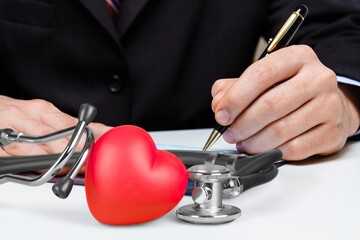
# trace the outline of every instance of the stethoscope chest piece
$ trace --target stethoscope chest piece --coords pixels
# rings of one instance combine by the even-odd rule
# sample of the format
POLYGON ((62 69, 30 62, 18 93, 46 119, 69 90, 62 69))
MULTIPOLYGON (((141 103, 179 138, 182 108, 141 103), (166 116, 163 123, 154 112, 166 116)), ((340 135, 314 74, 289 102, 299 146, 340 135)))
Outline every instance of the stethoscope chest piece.
POLYGON ((230 170, 223 166, 210 164, 205 164, 203 165, 196 165, 188 169, 189 178, 195 181, 195 186, 192 192, 192 197, 194 201, 194 204, 187 205, 182 207, 177 210, 176 214, 178 218, 186 222, 202 224, 217 224, 230 222, 241 216, 241 210, 235 206, 222 204, 223 190, 223 185, 231 176, 230 170))

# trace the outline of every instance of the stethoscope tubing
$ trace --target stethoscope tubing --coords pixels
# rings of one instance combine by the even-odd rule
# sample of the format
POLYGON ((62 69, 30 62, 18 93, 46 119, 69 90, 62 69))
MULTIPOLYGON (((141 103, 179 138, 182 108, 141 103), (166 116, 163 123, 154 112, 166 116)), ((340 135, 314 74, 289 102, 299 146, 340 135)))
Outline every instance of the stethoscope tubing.
MULTIPOLYGON (((249 156, 241 154, 226 154, 214 152, 188 151, 168 150, 179 157, 185 163, 187 167, 198 164, 201 164, 214 158, 219 157, 217 161, 222 160, 222 165, 226 162, 225 157, 227 156, 233 162, 234 170, 231 176, 238 177, 243 187, 243 191, 268 182, 274 179, 278 173, 278 167, 283 164, 277 162, 282 156, 281 150, 274 150, 253 156, 249 156)), ((61 154, 50 154, 48 155, 20 156, 0 157, 0 175, 12 173, 27 172, 32 172, 46 169, 52 166, 54 162, 61 154)), ((79 157, 80 153, 74 153, 66 164, 66 166, 71 167, 79 157)), ((193 185, 189 179, 189 182, 186 194, 190 195, 193 185)))
MULTIPOLYGON (((61 154, 50 154, 48 155, 42 155, 24 156, 2 157, 0 159, 0 175, 5 174, 24 172, 38 171, 40 170, 47 169, 54 164, 55 160, 59 158, 61 154)), ((80 153, 74 153, 65 166, 72 166, 79 157, 80 153)))

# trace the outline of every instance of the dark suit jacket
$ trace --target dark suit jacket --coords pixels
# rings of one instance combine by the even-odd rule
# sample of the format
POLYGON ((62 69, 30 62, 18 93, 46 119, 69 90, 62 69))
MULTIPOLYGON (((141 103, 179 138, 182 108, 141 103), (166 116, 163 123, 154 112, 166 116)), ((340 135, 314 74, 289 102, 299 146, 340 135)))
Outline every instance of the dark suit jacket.
POLYGON ((1 81, 0 94, 23 99, 39 98, 52 102, 63 111, 76 116, 79 105, 84 102, 91 102, 98 107, 98 116, 96 120, 110 125, 135 124, 150 130, 209 127, 213 126, 214 118, 211 108, 211 99, 210 90, 214 81, 220 78, 238 77, 251 62, 254 50, 259 36, 271 37, 297 4, 301 2, 308 5, 310 13, 292 43, 302 43, 311 45, 325 64, 341 75, 360 79, 360 6, 357 0, 340 1, 332 0, 300 1, 278 0, 124 0, 116 28, 112 22, 103 0, 0 0, 0 61, 1 81))

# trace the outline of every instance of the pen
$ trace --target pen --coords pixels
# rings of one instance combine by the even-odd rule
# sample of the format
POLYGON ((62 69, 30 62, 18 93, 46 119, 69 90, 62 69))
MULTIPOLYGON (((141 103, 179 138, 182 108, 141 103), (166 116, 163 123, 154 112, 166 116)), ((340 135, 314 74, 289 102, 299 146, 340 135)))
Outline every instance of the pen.
MULTIPOLYGON (((269 39, 267 46, 259 58, 260 59, 273 52, 281 48, 286 47, 293 37, 304 20, 308 12, 308 8, 304 5, 298 5, 293 11, 286 21, 282 26, 273 39, 269 39)), ((229 126, 224 126, 217 124, 212 131, 210 135, 203 148, 203 150, 208 150, 220 137, 226 130, 229 126)))

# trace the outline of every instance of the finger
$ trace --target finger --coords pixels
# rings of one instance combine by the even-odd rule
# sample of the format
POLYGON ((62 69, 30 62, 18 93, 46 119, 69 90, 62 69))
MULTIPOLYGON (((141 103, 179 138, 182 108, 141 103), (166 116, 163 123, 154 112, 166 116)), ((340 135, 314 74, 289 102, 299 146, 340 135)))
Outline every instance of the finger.
MULTIPOLYGON (((39 119, 41 122, 54 129, 53 132, 59 131, 65 129, 76 126, 78 122, 78 119, 67 114, 62 112, 56 108, 51 109, 50 107, 47 111, 42 112, 39 119)), ((79 152, 80 151, 81 151, 84 145, 85 141, 85 136, 83 135, 76 146, 75 151, 79 152)), ((67 135, 69 136, 64 137, 62 141, 61 140, 57 140, 57 141, 61 141, 62 145, 61 143, 60 145, 63 150, 70 140, 72 135, 67 135)), ((53 144, 57 144, 57 142, 54 142, 50 144, 52 145, 53 144)))
MULTIPOLYGON (((36 136, 47 134, 52 132, 52 129, 47 127, 46 125, 42 124, 35 120, 31 119, 27 119, 28 116, 24 115, 18 108, 14 108, 10 107, 11 111, 16 113, 14 114, 8 114, 6 119, 8 123, 3 123, 16 132, 21 132, 25 134, 25 135, 36 136)), ((46 154, 47 152, 42 145, 25 143, 13 143, 3 147, 3 149, 7 155, 15 156, 26 155, 31 155, 46 154)))
POLYGON ((21 109, 23 112, 23 114, 27 114, 28 118, 32 119, 37 120, 43 124, 48 126, 48 127, 53 129, 53 132, 65 129, 76 125, 78 120, 75 118, 67 114, 62 112, 51 103, 44 100, 39 99, 27 100, 26 101, 20 100, 14 100, 19 101, 24 103, 28 107, 21 109))
MULTIPOLYGON (((320 88, 322 92, 329 84, 324 84, 324 78, 327 81, 335 80, 335 75, 332 76, 333 71, 329 71, 327 78, 319 74, 313 77, 313 73, 319 68, 319 72, 325 72, 322 66, 317 67, 313 66, 313 71, 304 71, 299 73, 290 80, 284 82, 269 90, 257 99, 246 109, 238 117, 232 124, 230 128, 237 132, 234 136, 233 142, 237 142, 246 139, 260 131, 271 123, 280 119, 294 111, 300 108, 306 103, 314 99, 319 96, 320 88)), ((322 111, 325 109, 317 109, 322 111)))
POLYGON ((313 155, 328 155, 336 152, 344 146, 346 142, 346 137, 341 134, 341 130, 336 127, 327 124, 323 124, 318 126, 303 134, 287 142, 278 148, 283 152, 283 159, 288 160, 302 160, 307 158, 313 155))
POLYGON ((5 152, 5 155, 10 156, 21 156, 36 155, 40 155, 47 154, 47 152, 40 146, 36 144, 18 143, 13 143, 2 147, 4 152, 5 152))
POLYGON ((20 116, 27 116, 27 118, 37 119, 37 120, 41 121, 41 115, 42 113, 53 112, 59 112, 59 110, 52 104, 51 103, 44 100, 39 99, 29 100, 23 100, 8 98, 10 97, 1 96, 0 101, 2 109, 2 110, 6 112, 8 117, 14 117, 18 118, 17 120, 21 119, 20 116))
POLYGON ((220 79, 216 81, 215 82, 212 87, 211 89, 211 93, 212 97, 214 97, 221 91, 223 91, 229 88, 237 79, 237 78, 232 78, 227 79, 220 79))
POLYGON ((112 128, 112 127, 104 125, 105 124, 97 123, 90 123, 90 125, 88 126, 90 126, 94 133, 95 138, 96 140, 100 137, 106 132, 112 128))
POLYGON ((78 119, 64 113, 60 112, 48 112, 46 113, 42 113, 39 120, 43 123, 57 131, 65 129, 71 127, 76 126, 77 122, 78 124, 78 119))
POLYGON ((267 90, 276 84, 292 77, 297 74, 304 64, 308 61, 317 57, 309 47, 301 46, 293 46, 279 50, 256 62, 249 67, 245 71, 235 83, 228 89, 223 98, 216 107, 215 112, 215 117, 218 122, 223 125, 230 125, 238 115, 245 109, 257 98, 267 90))
MULTIPOLYGON (((41 117, 41 121, 50 126, 54 128, 58 131, 64 129, 74 126, 78 123, 78 119, 69 115, 66 114, 59 111, 57 112, 51 112, 43 113, 41 117)), ((102 134, 112 128, 110 127, 100 123, 90 123, 90 125, 89 125, 92 129, 94 133, 95 137, 95 139, 99 138, 102 134)), ((84 143, 83 139, 81 140, 82 144, 78 144, 81 145, 84 143)), ((68 141, 71 137, 67 137, 68 141)))
MULTIPOLYGON (((30 111, 32 115, 38 115, 39 111, 35 109, 31 110, 33 101, 26 101, 13 99, 6 97, 1 97, 0 101, 2 101, 1 107, 2 114, 6 115, 7 117, 3 119, 1 124, 7 127, 12 129, 16 132, 22 132, 27 135, 34 136, 46 135, 53 132, 53 129, 40 122, 33 117, 29 115, 30 111)), ((55 151, 49 150, 48 145, 29 144, 25 143, 17 144, 19 143, 14 143, 7 146, 3 147, 4 152, 8 155, 16 156, 19 155, 33 155, 51 153, 55 151)), ((59 144, 51 144, 50 148, 54 148, 59 144)), ((39 102, 45 102, 44 100, 39 102)))
POLYGON ((18 108, 20 106, 25 106, 18 111, 24 116, 31 119, 35 119, 47 125, 55 130, 59 130, 74 126, 76 125, 77 119, 69 115, 62 112, 51 103, 44 100, 39 99, 29 100, 19 100, 15 99, 9 103, 11 105, 18 108))
POLYGON ((212 110, 215 111, 219 102, 220 102, 223 97, 223 96, 232 85, 234 84, 237 79, 221 79, 219 80, 218 80, 213 84, 211 92, 213 98, 212 103, 212 110))
POLYGON ((4 147, 0 147, 0 157, 4 157, 11 156, 2 148, 4 147))
POLYGON ((25 100, 21 100, 15 99, 10 103, 13 105, 21 109, 22 112, 27 115, 34 119, 36 119, 41 122, 44 114, 53 113, 57 113, 61 111, 57 108, 51 103, 47 101, 41 99, 25 100))
POLYGON ((316 100, 312 100, 304 105, 302 108, 297 110, 286 116, 270 124, 265 128, 256 134, 242 141, 238 146, 243 151, 253 154, 262 152, 270 150, 275 148, 300 135, 321 124, 324 124, 328 119, 332 117, 332 113, 326 109, 316 100))
MULTIPOLYGON (((76 126, 76 125, 78 121, 77 119, 69 115, 62 112, 50 103, 51 104, 47 105, 48 103, 46 102, 44 103, 40 101, 38 109, 43 107, 43 111, 40 112, 36 117, 39 121, 51 128, 53 129, 53 132, 59 131, 65 129, 76 126)), ((68 141, 70 140, 71 136, 68 136, 64 138, 68 141)))
MULTIPOLYGON (((48 154, 59 153, 63 151, 68 142, 66 139, 62 138, 57 140, 41 144, 31 144, 27 143, 17 144, 11 144, 5 147, 4 148, 7 153, 14 156, 17 155, 26 155, 33 154, 31 155, 44 154, 48 154)), ((24 119, 13 124, 14 130, 24 132, 25 135, 32 136, 42 136, 47 135, 54 132, 54 129, 42 123, 35 120, 29 119, 24 119)))
POLYGON ((8 103, 9 102, 14 101, 12 100, 16 100, 7 96, 1 95, 0 96, 0 104, 2 105, 3 104, 7 105, 8 103))

